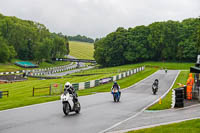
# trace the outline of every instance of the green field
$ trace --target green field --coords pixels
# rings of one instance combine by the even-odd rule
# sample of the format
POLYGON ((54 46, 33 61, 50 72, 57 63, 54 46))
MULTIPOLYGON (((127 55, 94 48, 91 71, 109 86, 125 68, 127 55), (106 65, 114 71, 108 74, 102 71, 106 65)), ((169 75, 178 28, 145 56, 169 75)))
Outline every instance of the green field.
POLYGON ((169 92, 162 100, 162 104, 157 103, 148 108, 148 110, 160 110, 167 109, 171 108, 172 98, 172 89, 181 87, 176 83, 186 84, 187 79, 188 77, 189 71, 181 71, 176 81, 175 82, 175 83, 172 88, 169 92))
POLYGON ((74 41, 69 41, 70 55, 75 57, 79 59, 94 59, 93 56, 94 51, 94 47, 93 43, 80 42, 74 41))
POLYGON ((166 125, 160 126, 155 127, 151 128, 144 129, 127 132, 130 133, 200 133, 200 119, 194 119, 196 120, 191 120, 178 123, 166 125))

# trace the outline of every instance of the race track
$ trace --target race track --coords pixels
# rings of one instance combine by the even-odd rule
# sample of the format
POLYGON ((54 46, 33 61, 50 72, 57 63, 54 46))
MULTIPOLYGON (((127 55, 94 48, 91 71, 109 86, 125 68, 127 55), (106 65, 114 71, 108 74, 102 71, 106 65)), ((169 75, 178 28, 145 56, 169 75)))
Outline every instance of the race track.
POLYGON ((132 86, 127 89, 122 91, 122 96, 119 103, 114 103, 112 97, 111 93, 102 93, 86 96, 78 97, 82 107, 80 114, 73 114, 73 113, 68 116, 64 116, 62 109, 62 105, 60 101, 58 101, 41 104, 20 108, 3 111, 0 112, 0 133, 54 133, 58 132, 73 133, 96 133, 104 131, 115 124, 134 115, 139 112, 147 106, 157 99, 162 95, 169 89, 177 75, 179 71, 173 70, 169 70, 167 74, 160 70, 155 73, 137 84, 132 86), (157 95, 152 95, 151 86, 153 82, 157 77, 159 80, 159 90, 157 95))

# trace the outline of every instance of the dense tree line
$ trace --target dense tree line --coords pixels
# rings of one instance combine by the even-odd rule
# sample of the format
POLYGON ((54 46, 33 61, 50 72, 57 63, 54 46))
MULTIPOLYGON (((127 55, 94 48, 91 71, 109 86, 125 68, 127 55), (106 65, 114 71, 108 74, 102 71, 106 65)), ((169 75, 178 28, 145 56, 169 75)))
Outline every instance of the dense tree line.
POLYGON ((71 41, 76 41, 85 42, 94 43, 94 40, 91 38, 85 36, 77 35, 75 36, 68 36, 68 39, 71 41))
POLYGON ((18 58, 24 60, 34 60, 38 62, 38 63, 42 61, 47 61, 55 57, 62 57, 67 54, 69 53, 69 48, 68 41, 67 37, 61 34, 51 33, 49 31, 44 25, 36 22, 26 20, 22 20, 15 17, 10 17, 1 15, 0 13, 0 62, 4 62, 9 61, 13 58, 18 58))
POLYGON ((189 18, 191 19, 186 19, 181 22, 177 21, 171 21, 171 20, 164 22, 155 22, 147 26, 137 26, 133 28, 126 29, 119 27, 116 31, 109 34, 105 37, 95 42, 94 46, 95 48, 94 57, 98 63, 104 66, 113 66, 132 63, 147 61, 177 61, 192 62, 196 61, 197 54, 200 54, 200 18, 189 18))

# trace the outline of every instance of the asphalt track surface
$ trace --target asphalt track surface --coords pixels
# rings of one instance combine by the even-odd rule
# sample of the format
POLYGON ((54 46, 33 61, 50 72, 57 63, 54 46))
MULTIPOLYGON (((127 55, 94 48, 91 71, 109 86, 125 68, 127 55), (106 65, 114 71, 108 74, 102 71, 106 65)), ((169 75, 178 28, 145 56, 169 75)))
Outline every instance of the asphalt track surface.
POLYGON ((164 71, 158 71, 144 80, 122 91, 122 95, 119 103, 114 103, 111 93, 102 93, 86 96, 78 97, 82 108, 80 114, 76 114, 72 113, 68 116, 65 116, 62 111, 62 105, 60 101, 57 101, 41 104, 3 111, 0 112, 0 133, 26 133, 24 132, 33 133, 53 133, 57 132, 78 133, 97 133, 107 131, 107 129, 115 124, 136 114, 157 99, 162 95, 169 89, 177 75, 179 71, 173 70, 169 70, 167 74, 164 73, 164 71), (156 78, 159 79, 159 90, 157 95, 152 95, 151 87, 153 82, 156 78))

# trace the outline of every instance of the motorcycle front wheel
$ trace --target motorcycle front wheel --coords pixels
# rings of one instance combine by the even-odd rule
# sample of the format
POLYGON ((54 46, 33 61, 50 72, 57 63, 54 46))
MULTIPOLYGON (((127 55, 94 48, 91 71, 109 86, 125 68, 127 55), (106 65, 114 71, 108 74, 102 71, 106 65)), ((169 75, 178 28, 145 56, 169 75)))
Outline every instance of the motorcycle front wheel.
POLYGON ((68 115, 70 111, 70 106, 68 102, 64 103, 63 104, 63 111, 65 115, 68 115))
POLYGON ((154 95, 156 95, 156 91, 157 93, 156 89, 154 89, 152 90, 154 95))
POLYGON ((115 102, 117 102, 117 98, 116 94, 113 94, 114 103, 115 102))

